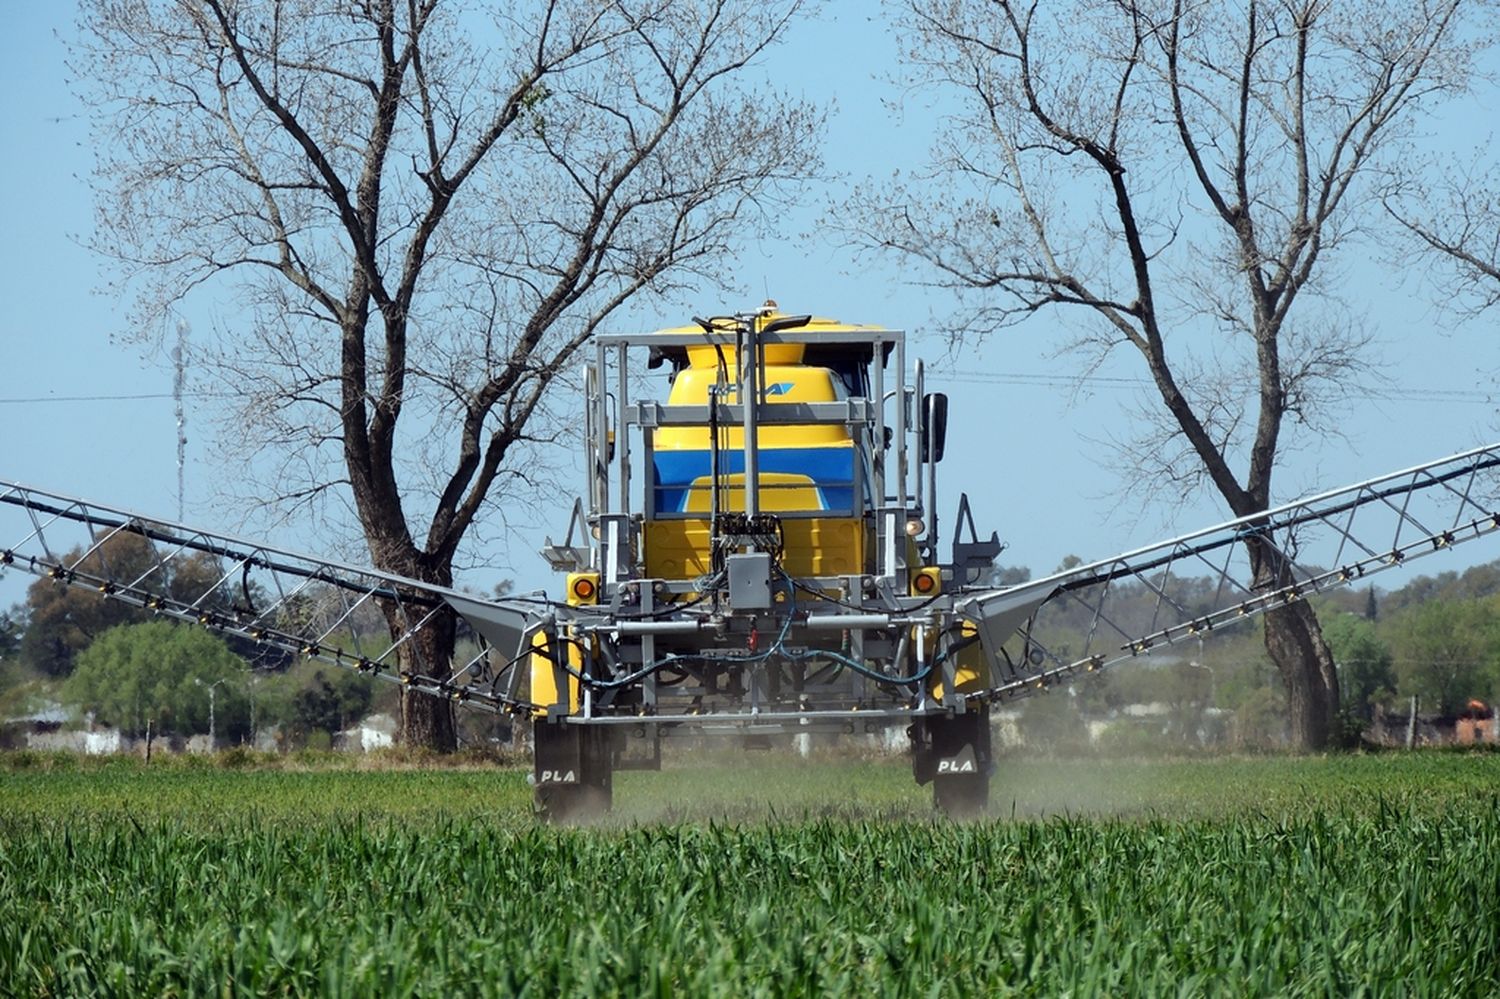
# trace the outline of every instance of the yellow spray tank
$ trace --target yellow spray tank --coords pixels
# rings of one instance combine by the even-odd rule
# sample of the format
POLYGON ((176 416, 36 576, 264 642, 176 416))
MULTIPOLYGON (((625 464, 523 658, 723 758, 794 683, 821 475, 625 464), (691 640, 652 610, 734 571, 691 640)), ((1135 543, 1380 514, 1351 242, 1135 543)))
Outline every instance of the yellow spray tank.
MULTIPOLYGON (((848 427, 828 424, 769 424, 758 428, 759 479, 758 508, 780 516, 784 539, 782 566, 792 576, 833 576, 867 572, 867 496, 859 495, 861 454, 848 427)), ((714 491, 713 465, 717 456, 720 510, 743 513, 746 507, 744 426, 733 423, 719 427, 667 427, 655 432, 653 442, 652 490, 644 517, 644 559, 646 576, 689 580, 710 571, 709 535, 714 491)), ((804 403, 837 403, 850 395, 845 374, 806 360, 807 343, 769 343, 760 348, 761 402, 769 409, 804 403)), ((721 404, 737 405, 744 373, 736 344, 704 344, 681 349, 667 402, 669 406, 708 406, 711 397, 721 404)), ((812 335, 869 329, 816 318, 799 328, 812 335)), ((770 310, 761 316, 767 326, 786 316, 770 310)), ((662 333, 693 334, 697 328, 678 328, 662 333)))

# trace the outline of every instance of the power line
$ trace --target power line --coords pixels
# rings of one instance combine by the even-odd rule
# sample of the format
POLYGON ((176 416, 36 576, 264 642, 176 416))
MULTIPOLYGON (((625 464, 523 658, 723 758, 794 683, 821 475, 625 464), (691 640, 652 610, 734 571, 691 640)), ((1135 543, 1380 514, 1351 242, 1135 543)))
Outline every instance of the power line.
MULTIPOLYGON (((929 378, 935 382, 947 381, 963 384, 997 384, 1030 387, 1129 389, 1150 389, 1155 383, 1142 378, 1088 375, 1084 376, 1017 372, 1011 373, 973 371, 952 372, 930 371, 929 378)), ((1350 389, 1345 392, 1351 398, 1370 400, 1463 403, 1493 405, 1496 401, 1494 394, 1482 391, 1425 387, 1393 387, 1385 389, 1350 389)))
MULTIPOLYGON (((86 403, 95 402, 109 402, 171 400, 176 398, 176 394, 171 392, 161 393, 77 395, 78 396, 0 397, 0 404, 86 403)), ((194 391, 186 391, 181 394, 185 398, 225 398, 241 394, 239 393, 194 391)))
MULTIPOLYGON (((952 372, 933 370, 928 375, 933 381, 963 384, 1002 385, 1072 389, 1079 387, 1119 390, 1149 389, 1154 385, 1149 379, 1095 375, 1082 376, 1019 372, 1008 373, 975 371, 952 372)), ((1437 402, 1482 405, 1496 405, 1495 394, 1483 391, 1428 387, 1393 387, 1385 389, 1349 389, 1346 393, 1350 398, 1379 401, 1437 402)), ((178 397, 174 392, 159 393, 105 394, 63 396, 0 397, 0 405, 24 405, 58 403, 86 403, 170 400, 178 397)), ((199 390, 182 392, 184 398, 206 399, 245 397, 247 392, 214 392, 199 390)))

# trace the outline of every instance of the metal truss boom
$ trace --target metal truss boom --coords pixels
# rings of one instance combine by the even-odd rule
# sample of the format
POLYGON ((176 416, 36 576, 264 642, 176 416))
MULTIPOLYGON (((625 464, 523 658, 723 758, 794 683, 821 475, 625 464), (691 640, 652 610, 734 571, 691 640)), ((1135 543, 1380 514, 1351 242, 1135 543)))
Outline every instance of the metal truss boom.
MULTIPOLYGON (((454 663, 427 662, 413 637, 439 619, 477 601, 474 597, 409 578, 296 553, 14 483, 0 481, 0 504, 24 514, 15 534, 1 535, 0 566, 94 591, 108 599, 142 608, 160 616, 195 623, 266 648, 351 669, 482 710, 513 713, 531 709, 517 694, 520 640, 533 614, 525 599, 484 603, 499 627, 485 630, 505 640, 507 657, 496 664, 487 649, 454 663)), ((14 517, 0 522, 10 532, 14 517)))
MULTIPOLYGON (((580 613, 540 596, 488 600, 408 578, 300 554, 10 482, 0 483, 0 567, 20 570, 273 649, 365 673, 486 711, 529 714, 537 708, 522 695, 532 638, 566 618, 588 623, 580 613), (414 636, 447 614, 458 614, 484 642, 451 663, 426 662, 414 636)), ((952 614, 974 628, 991 664, 991 686, 966 695, 973 702, 1017 698, 1236 624, 1257 615, 1500 531, 1500 446, 1499 442, 1402 470, 1012 587, 954 593, 952 614), (1251 571, 1250 548, 1259 552, 1259 572, 1251 571)), ((615 623, 620 630, 686 626, 683 622, 641 624, 615 623)))
POLYGON ((978 696, 997 700, 1022 696, 1189 639, 1196 640, 1244 620, 1500 531, 1500 442, 1404 469, 1016 586, 977 595, 958 609, 979 626, 981 638, 1000 668, 995 685, 978 696), (1031 610, 1024 623, 1009 618, 998 629, 986 624, 1008 606, 1031 610), (1261 553, 1259 574, 1251 571, 1250 548, 1261 553))

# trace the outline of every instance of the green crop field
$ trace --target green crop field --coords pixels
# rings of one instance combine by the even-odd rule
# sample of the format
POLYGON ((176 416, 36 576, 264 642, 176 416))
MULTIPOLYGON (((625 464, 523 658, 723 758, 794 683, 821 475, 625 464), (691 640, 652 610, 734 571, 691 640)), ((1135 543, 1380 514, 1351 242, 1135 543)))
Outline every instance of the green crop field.
POLYGON ((524 772, 515 769, 355 768, 321 763, 220 768, 184 763, 74 762, 28 757, 0 760, 0 995, 913 995, 1500 995, 1500 754, 1422 754, 1359 757, 1125 762, 1008 762, 996 779, 993 814, 968 824, 936 819, 901 764, 756 757, 618 777, 616 816, 591 828, 550 829, 531 818, 524 772))

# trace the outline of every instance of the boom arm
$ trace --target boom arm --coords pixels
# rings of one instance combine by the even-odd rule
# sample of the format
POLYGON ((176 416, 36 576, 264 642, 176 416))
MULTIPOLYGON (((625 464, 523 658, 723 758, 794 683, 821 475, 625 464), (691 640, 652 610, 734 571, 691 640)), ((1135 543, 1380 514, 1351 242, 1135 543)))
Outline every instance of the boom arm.
MULTIPOLYGON (((992 664, 992 686, 965 696, 978 703, 1024 696, 1307 597, 1500 530, 1500 447, 1499 442, 1356 484, 1017 586, 954 594, 953 612, 974 634, 992 664), (1247 541, 1270 553, 1275 569, 1257 585, 1249 569, 1247 541), (1182 586, 1190 579, 1200 588, 1189 598, 1182 586)), ((537 707, 520 696, 522 672, 532 636, 573 611, 541 597, 490 601, 395 575, 301 555, 17 484, 0 481, 0 505, 20 515, 0 522, 13 541, 0 550, 0 565, 99 592, 105 597, 341 667, 354 669, 483 710, 521 714, 537 707), (490 647, 453 666, 420 662, 411 636, 450 611, 458 613, 490 647), (217 558, 218 577, 188 593, 168 584, 178 565, 200 552, 217 558), (111 560, 111 540, 132 534, 150 543, 145 569, 111 560), (380 627, 368 626, 372 606, 383 611, 380 627), (385 621, 398 622, 394 638, 385 621)), ((606 690, 620 681, 579 675, 584 685, 606 690)), ((665 630, 669 624, 637 624, 635 628, 665 630)), ((648 662, 636 674, 642 678, 655 668, 648 662)))
POLYGON ((995 686, 977 697, 1014 698, 1148 653, 1155 648, 1205 636, 1213 630, 1496 532, 1500 527, 1500 447, 1496 443, 1371 479, 1014 587, 977 594, 957 604, 958 612, 977 626, 982 644, 1000 669, 995 686), (1259 584, 1252 575, 1247 548, 1251 542, 1269 557, 1259 584))
POLYGON ((525 633, 545 611, 546 601, 486 601, 412 579, 307 556, 9 482, 0 482, 0 503, 23 514, 19 528, 7 517, 0 564, 69 585, 91 589, 108 598, 296 655, 355 670, 490 712, 520 712, 531 706, 519 697, 518 663, 525 633), (457 611, 500 655, 494 664, 487 650, 454 665, 422 662, 413 636, 444 614, 457 611), (189 557, 212 555, 218 575, 185 588, 172 582, 189 557), (122 560, 119 546, 133 538, 141 539, 145 559, 122 560))

